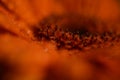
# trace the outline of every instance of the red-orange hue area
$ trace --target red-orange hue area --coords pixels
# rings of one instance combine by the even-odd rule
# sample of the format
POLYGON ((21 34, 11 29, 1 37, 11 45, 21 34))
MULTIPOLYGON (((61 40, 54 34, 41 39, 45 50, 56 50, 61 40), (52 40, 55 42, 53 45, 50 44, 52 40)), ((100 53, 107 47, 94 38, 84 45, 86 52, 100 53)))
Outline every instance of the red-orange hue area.
MULTIPOLYGON (((118 42, 114 42, 115 46, 100 48, 92 49, 83 51, 75 50, 57 49, 54 42, 52 41, 35 41, 32 30, 34 26, 32 25, 37 25, 43 18, 48 16, 52 14, 59 15, 70 14, 74 14, 83 16, 96 18, 100 20, 105 22, 108 26, 107 28, 105 27, 100 30, 107 29, 116 31, 117 34, 119 34, 120 28, 119 30, 120 22, 119 24, 120 8, 118 2, 115 0, 61 0, 1 0, 0 3, 0 80, 120 80, 120 68, 119 70, 120 64, 120 48, 118 42)), ((102 25, 97 25, 100 26, 102 25)))

